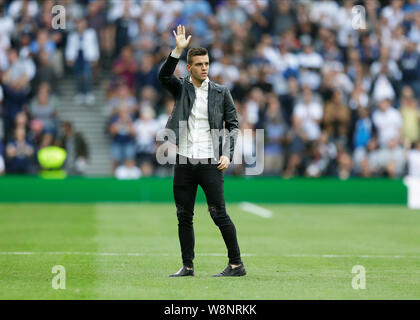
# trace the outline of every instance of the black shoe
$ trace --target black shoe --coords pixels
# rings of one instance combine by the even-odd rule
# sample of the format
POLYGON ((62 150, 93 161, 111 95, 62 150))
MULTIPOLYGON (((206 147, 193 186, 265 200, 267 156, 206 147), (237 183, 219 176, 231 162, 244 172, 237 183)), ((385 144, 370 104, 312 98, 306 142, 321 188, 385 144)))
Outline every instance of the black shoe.
POLYGON ((217 277, 234 276, 244 276, 246 275, 246 271, 244 265, 242 264, 239 266, 235 268, 232 268, 230 264, 226 265, 228 266, 220 273, 213 276, 217 277))
POLYGON ((188 270, 186 266, 183 266, 179 271, 173 274, 169 275, 171 277, 177 277, 190 276, 194 276, 194 270, 192 269, 188 270))

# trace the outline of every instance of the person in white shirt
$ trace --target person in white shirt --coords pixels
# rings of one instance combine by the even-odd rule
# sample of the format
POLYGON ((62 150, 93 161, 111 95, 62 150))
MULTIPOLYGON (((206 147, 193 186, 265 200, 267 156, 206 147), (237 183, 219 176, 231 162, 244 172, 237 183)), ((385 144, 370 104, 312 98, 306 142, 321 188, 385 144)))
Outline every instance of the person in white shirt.
POLYGON ((115 177, 118 179, 123 180, 127 180, 138 179, 142 176, 142 172, 139 168, 135 166, 135 162, 134 159, 127 159, 124 163, 123 165, 117 167, 116 171, 115 172, 115 177))
POLYGON ((297 104, 294 108, 293 113, 293 117, 294 125, 297 129, 303 133, 305 140, 312 141, 316 140, 321 136, 320 124, 323 114, 323 110, 322 106, 319 102, 314 99, 312 91, 307 85, 303 90, 303 100, 297 104))
POLYGON ((332 0, 321 0, 314 3, 312 3, 311 6, 310 16, 312 21, 320 24, 326 27, 333 27, 339 8, 338 4, 332 0))
POLYGON ((144 106, 140 111, 140 118, 135 121, 134 126, 136 145, 136 157, 141 167, 143 162, 147 162, 152 163, 155 146, 155 139, 157 132, 159 129, 159 125, 155 119, 155 112, 152 107, 148 106, 144 106))
POLYGON ((92 65, 96 63, 99 59, 99 46, 96 31, 91 28, 87 28, 87 24, 86 19, 82 18, 77 21, 77 30, 68 36, 65 52, 66 61, 69 66, 74 68, 75 78, 76 76, 77 94, 75 100, 77 104, 85 103, 90 105, 95 103, 95 97, 92 92, 92 65))
POLYGON ((314 50, 313 46, 309 43, 306 43, 303 52, 298 54, 299 68, 300 66, 299 81, 302 86, 309 85, 313 90, 317 90, 320 86, 322 81, 320 73, 324 63, 324 60, 320 54, 314 50))
POLYGON ((408 152, 408 176, 413 177, 420 178, 420 141, 419 141, 414 144, 414 148, 408 152))
POLYGON ((378 103, 378 109, 374 111, 372 117, 373 123, 377 130, 379 144, 381 148, 387 147, 390 140, 395 139, 399 140, 401 138, 402 122, 402 118, 400 112, 396 109, 391 106, 391 102, 388 98, 383 100, 378 103))
POLYGON ((404 18, 404 13, 402 9, 404 2, 403 0, 392 0, 390 5, 387 6, 382 9, 381 16, 387 20, 387 24, 389 28, 393 30, 394 29, 403 22, 404 18))
POLYGON ((388 143, 387 148, 382 148, 377 151, 375 156, 375 160, 377 167, 376 169, 381 173, 384 173, 388 176, 393 178, 396 177, 400 177, 403 175, 405 167, 405 152, 403 148, 399 143, 398 139, 391 139, 388 143))

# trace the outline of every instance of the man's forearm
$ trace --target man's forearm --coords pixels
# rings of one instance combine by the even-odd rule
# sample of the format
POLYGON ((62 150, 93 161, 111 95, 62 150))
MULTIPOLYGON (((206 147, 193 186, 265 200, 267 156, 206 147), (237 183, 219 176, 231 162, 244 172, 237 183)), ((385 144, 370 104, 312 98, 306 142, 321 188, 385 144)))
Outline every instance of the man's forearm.
MULTIPOLYGON (((171 51, 171 52, 168 59, 166 60, 161 69, 159 72, 159 80, 162 82, 166 82, 164 77, 169 77, 173 75, 174 72, 179 59, 182 53, 182 50, 178 51, 180 50, 176 48, 171 51)), ((168 80, 170 79, 165 79, 168 80)))
POLYGON ((158 74, 158 78, 163 87, 169 91, 173 96, 177 96, 181 91, 181 83, 179 79, 175 77, 173 73, 175 70, 181 54, 182 54, 182 50, 175 48, 171 53, 168 58, 164 63, 161 68, 158 74))

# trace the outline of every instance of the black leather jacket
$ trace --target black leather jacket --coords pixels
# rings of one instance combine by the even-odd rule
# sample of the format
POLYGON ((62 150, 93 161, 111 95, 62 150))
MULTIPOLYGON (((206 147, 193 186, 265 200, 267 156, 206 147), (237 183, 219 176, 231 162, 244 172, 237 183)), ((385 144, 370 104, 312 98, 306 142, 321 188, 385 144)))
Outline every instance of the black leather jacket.
MULTIPOLYGON (((237 115, 234 103, 232 97, 228 88, 210 81, 209 80, 208 101, 208 118, 213 140, 213 145, 216 159, 218 160, 221 154, 227 156, 232 162, 235 144, 239 129, 237 115), (225 129, 230 133, 222 136, 216 136, 215 132, 225 129), (226 143, 228 138, 230 143, 226 143)), ((173 130, 176 136, 176 141, 170 141, 178 145, 179 141, 180 121, 188 121, 195 98, 195 91, 193 83, 189 81, 189 77, 179 79, 173 75, 175 69, 179 59, 175 58, 170 55, 163 65, 159 73, 159 80, 163 87, 169 91, 175 97, 175 105, 166 125, 166 128, 173 130)))

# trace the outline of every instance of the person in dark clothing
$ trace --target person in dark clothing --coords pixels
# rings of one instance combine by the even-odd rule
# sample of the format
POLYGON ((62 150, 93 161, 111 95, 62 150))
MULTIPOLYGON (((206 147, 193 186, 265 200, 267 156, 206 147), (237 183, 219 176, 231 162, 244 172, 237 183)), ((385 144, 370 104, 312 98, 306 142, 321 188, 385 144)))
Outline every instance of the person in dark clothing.
POLYGON ((25 128, 17 127, 15 131, 14 139, 8 142, 6 149, 6 167, 8 173, 25 174, 29 172, 31 161, 34 154, 34 149, 32 145, 27 141, 26 136, 26 132, 25 128))
POLYGON ((224 175, 223 171, 227 169, 233 157, 234 147, 237 133, 239 129, 236 111, 232 97, 228 89, 209 80, 207 75, 209 71, 209 59, 207 49, 199 47, 189 49, 187 55, 187 66, 190 76, 180 80, 173 73, 184 49, 188 47, 192 37, 185 38, 185 27, 178 24, 177 33, 173 31, 176 41, 176 47, 164 63, 159 73, 159 79, 163 87, 169 91, 175 98, 175 106, 165 127, 175 133, 176 139, 175 143, 178 147, 177 159, 174 170, 173 191, 177 210, 179 239, 181 247, 183 266, 177 273, 170 275, 174 277, 194 275, 193 261, 195 240, 193 226, 194 203, 198 185, 200 185, 205 193, 210 214, 214 222, 220 229, 228 251, 229 263, 223 271, 215 276, 243 276, 247 274, 241 259, 235 226, 226 211, 224 195, 224 175), (231 134, 222 141, 217 137, 212 136, 214 131, 223 129, 223 120, 225 127, 231 134), (184 121, 188 121, 187 130, 179 130, 184 121))
POLYGON ((400 67, 402 74, 402 79, 403 85, 409 85, 413 90, 417 98, 420 98, 420 54, 418 53, 416 43, 412 42, 408 42, 402 55, 400 62, 400 67))
POLYGON ((38 56, 37 72, 32 82, 32 89, 33 93, 39 92, 37 91, 41 83, 46 82, 48 83, 51 89, 51 93, 55 94, 59 94, 58 88, 57 83, 58 85, 58 77, 51 64, 48 52, 46 51, 41 51, 38 56))
POLYGON ((80 175, 84 173, 86 168, 89 155, 88 146, 83 136, 80 132, 75 132, 72 122, 66 121, 62 123, 62 133, 58 140, 58 145, 66 150, 67 156, 65 166, 66 171, 70 175, 80 175))

